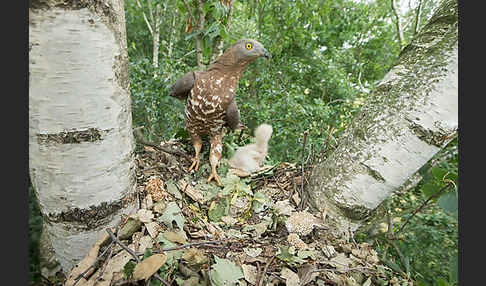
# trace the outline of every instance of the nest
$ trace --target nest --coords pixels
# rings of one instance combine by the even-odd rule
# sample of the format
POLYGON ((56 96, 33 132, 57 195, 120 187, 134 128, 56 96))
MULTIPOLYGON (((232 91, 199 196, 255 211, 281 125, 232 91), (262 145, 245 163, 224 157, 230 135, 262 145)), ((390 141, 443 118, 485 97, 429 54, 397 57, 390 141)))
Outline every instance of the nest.
POLYGON ((136 154, 138 211, 122 219, 118 227, 106 233, 83 260, 69 273, 65 285, 276 285, 375 285, 386 282, 390 285, 403 285, 404 278, 395 277, 391 269, 381 264, 374 249, 368 243, 358 243, 331 230, 326 224, 326 212, 316 212, 307 207, 301 191, 310 173, 310 167, 305 168, 289 163, 267 166, 253 174, 245 174, 228 167, 227 160, 223 159, 218 171, 222 179, 222 187, 205 182, 210 170, 206 157, 202 154, 201 168, 196 172, 189 173, 185 170, 191 165, 183 144, 177 141, 170 141, 162 146, 175 152, 168 153, 157 147, 144 147, 136 154))

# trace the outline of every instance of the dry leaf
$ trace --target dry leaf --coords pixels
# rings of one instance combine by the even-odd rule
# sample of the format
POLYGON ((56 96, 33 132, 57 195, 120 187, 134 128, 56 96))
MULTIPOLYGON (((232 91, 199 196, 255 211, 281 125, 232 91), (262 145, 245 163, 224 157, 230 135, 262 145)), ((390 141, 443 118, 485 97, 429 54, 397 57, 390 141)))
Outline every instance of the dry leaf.
POLYGON ((289 269, 285 267, 281 270, 280 276, 285 279, 286 279, 286 285, 291 286, 298 286, 300 281, 299 277, 296 273, 289 269))
POLYGON ((299 249, 306 249, 310 247, 305 243, 305 242, 300 239, 298 235, 294 233, 290 233, 287 238, 287 241, 292 245, 299 249))
POLYGON ((165 263, 167 259, 167 255, 163 254, 155 254, 145 259, 136 265, 133 272, 133 278, 136 280, 143 280, 147 279, 159 270, 161 266, 165 263))
POLYGON ((204 198, 204 197, 200 190, 199 190, 195 188, 190 184, 188 184, 184 179, 180 179, 182 180, 179 180, 178 185, 180 190, 185 193, 192 199, 197 202, 202 203, 204 203, 208 200, 204 198))
POLYGON ((143 209, 139 209, 141 210, 138 210, 137 215, 139 220, 144 223, 148 223, 151 222, 154 217, 154 215, 151 211, 143 209))
POLYGON ((259 256, 262 252, 263 251, 262 248, 243 248, 244 253, 251 257, 255 258, 255 257, 259 256))
MULTIPOLYGON (((75 279, 92 264, 96 259, 98 255, 100 247, 105 241, 109 239, 109 235, 105 232, 100 238, 92 247, 89 251, 87 255, 76 265, 76 267, 71 270, 64 285, 69 286, 73 285, 76 282, 75 279)), ((86 279, 81 278, 81 282, 76 285, 82 285, 82 282, 86 282, 86 279)), ((90 274, 95 270, 91 269, 86 275, 85 277, 90 274)))
POLYGON ((233 225, 238 222, 238 220, 230 216, 224 216, 222 217, 221 218, 221 222, 222 220, 225 224, 232 225, 233 225))
POLYGON ((247 177, 251 174, 249 173, 239 169, 230 168, 228 171, 233 174, 239 177, 247 177))
POLYGON ((242 268, 245 280, 254 285, 256 285, 257 272, 257 268, 254 266, 248 264, 244 264, 241 266, 242 268))
POLYGON ((199 249, 195 248, 188 248, 182 255, 182 259, 188 262, 189 265, 201 265, 208 262, 209 261, 204 250, 199 249))
POLYGON ((294 207, 291 205, 289 200, 288 199, 281 201, 277 201, 275 204, 275 210, 281 214, 290 216, 293 210, 294 211, 295 211, 294 207))
POLYGON ((172 231, 165 231, 163 234, 164 237, 168 240, 172 242, 177 242, 183 244, 187 243, 187 239, 180 234, 172 231))
POLYGON ((159 224, 153 221, 149 223, 145 223, 145 226, 149 234, 152 238, 156 238, 158 235, 160 228, 161 228, 159 224))

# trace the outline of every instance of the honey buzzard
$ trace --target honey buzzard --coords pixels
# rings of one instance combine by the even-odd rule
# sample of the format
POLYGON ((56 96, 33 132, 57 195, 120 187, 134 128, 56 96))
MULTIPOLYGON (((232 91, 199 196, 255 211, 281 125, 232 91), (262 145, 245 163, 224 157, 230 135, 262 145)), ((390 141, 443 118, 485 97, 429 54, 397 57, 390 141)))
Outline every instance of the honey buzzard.
POLYGON ((226 125, 233 129, 238 128, 241 124, 239 117, 239 112, 234 99, 237 86, 242 73, 248 63, 261 56, 269 59, 270 55, 261 43, 253 39, 240 39, 233 44, 204 71, 192 71, 179 78, 172 87, 170 95, 180 98, 186 98, 185 111, 185 127, 189 134, 195 151, 195 156, 189 170, 198 170, 200 161, 199 156, 202 145, 201 135, 208 134, 210 138, 210 157, 211 173, 208 182, 215 178, 217 185, 221 185, 219 176, 216 169, 222 156, 222 127, 226 125))

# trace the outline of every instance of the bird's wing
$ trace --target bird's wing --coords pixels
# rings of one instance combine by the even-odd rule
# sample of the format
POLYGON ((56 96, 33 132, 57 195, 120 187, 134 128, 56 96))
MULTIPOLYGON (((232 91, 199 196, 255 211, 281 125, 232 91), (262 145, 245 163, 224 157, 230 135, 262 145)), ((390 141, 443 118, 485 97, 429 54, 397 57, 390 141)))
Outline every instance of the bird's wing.
POLYGON ((225 112, 226 112, 225 121, 226 121, 226 125, 232 129, 232 130, 241 129, 245 127, 245 125, 241 122, 240 117, 240 113, 237 106, 235 99, 233 97, 233 99, 228 106, 225 112))
POLYGON ((169 95, 177 98, 183 100, 185 100, 189 94, 191 89, 193 88, 195 79, 196 76, 198 71, 190 71, 181 77, 177 79, 175 83, 171 88, 170 94, 169 95))

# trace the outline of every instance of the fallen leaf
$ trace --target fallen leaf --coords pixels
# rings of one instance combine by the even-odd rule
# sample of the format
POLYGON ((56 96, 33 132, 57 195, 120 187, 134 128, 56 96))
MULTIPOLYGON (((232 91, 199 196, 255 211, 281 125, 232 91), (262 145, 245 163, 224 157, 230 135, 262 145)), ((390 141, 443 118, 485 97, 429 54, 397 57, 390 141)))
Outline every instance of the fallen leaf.
POLYGON ((260 255, 261 254, 263 250, 260 248, 243 248, 244 253, 251 257, 255 258, 256 257, 260 255))
POLYGON ((286 200, 278 201, 275 204, 275 209, 279 214, 290 216, 293 210, 294 211, 295 211, 294 207, 291 205, 289 200, 287 198, 286 200))
POLYGON ((233 225, 237 223, 238 221, 238 220, 230 216, 224 216, 222 217, 221 218, 221 222, 222 220, 225 224, 229 225, 233 225))
MULTIPOLYGON (((106 231, 100 238, 92 247, 88 252, 88 254, 71 270, 69 274, 65 285, 69 285, 69 286, 73 285, 76 281, 75 279, 92 264, 96 260, 100 247, 104 242, 110 238, 106 231)), ((86 282, 87 279, 81 278, 81 282, 86 282)), ((91 274, 94 270, 94 269, 88 272, 91 274)))
POLYGON ((285 279, 286 279, 286 285, 291 286, 298 286, 300 281, 299 277, 296 273, 289 269, 285 267, 281 270, 280 275, 281 277, 285 279))
POLYGON ((142 223, 138 218, 136 219, 132 218, 128 218, 127 222, 126 222, 120 230, 118 234, 119 235, 119 239, 122 240, 127 239, 132 236, 132 234, 139 230, 142 224, 142 223))
POLYGON ((143 280, 147 279, 159 270, 162 265, 167 261, 167 255, 163 254, 155 254, 145 259, 136 265, 134 270, 133 273, 133 278, 136 280, 143 280))
POLYGON ((172 242, 177 242, 183 244, 187 243, 187 239, 180 234, 172 231, 165 231, 163 234, 164 237, 168 240, 172 242))
POLYGON ((190 184, 189 184, 183 179, 182 179, 178 181, 179 186, 180 190, 181 190, 185 193, 192 199, 197 202, 201 203, 205 203, 207 201, 204 197, 200 190, 199 190, 195 188, 190 184))
POLYGON ((238 266, 233 262, 227 259, 223 259, 216 256, 214 256, 216 263, 212 265, 211 278, 212 282, 218 286, 235 284, 238 279, 244 278, 244 276, 241 267, 238 266))
POLYGON ((185 250, 183 254, 182 255, 182 259, 183 259, 190 265, 201 265, 207 263, 209 259, 208 258, 203 250, 196 248, 190 248, 186 250, 185 250))
POLYGON ((298 235, 294 233, 290 233, 287 238, 287 240, 289 243, 297 248, 302 249, 307 249, 308 247, 308 246, 305 242, 300 239, 298 235))
POLYGON ((137 215, 139 220, 144 223, 148 223, 151 222, 154 217, 154 215, 151 210, 141 209, 139 211, 138 209, 137 215))
POLYGON ((149 234, 152 238, 156 238, 159 232, 160 228, 159 224, 156 222, 155 222, 151 221, 153 222, 145 223, 145 226, 149 234))
POLYGON ((257 267, 253 266, 249 264, 244 264, 241 266, 242 268, 245 280, 254 285, 256 285, 257 271, 257 267))
POLYGON ((232 169, 227 170, 231 173, 239 177, 247 177, 251 174, 247 172, 239 169, 230 168, 232 169))
POLYGON ((178 206, 175 202, 170 202, 167 206, 162 216, 159 217, 159 221, 163 222, 167 227, 171 229, 173 228, 172 223, 174 221, 175 221, 178 227, 178 228, 182 230, 185 222, 185 219, 182 213, 182 212, 178 206))
POLYGON ((167 191, 173 195, 174 195, 175 198, 180 200, 181 198, 182 200, 182 196, 181 194, 176 186, 173 181, 168 181, 167 184, 167 191))
POLYGON ((153 203, 152 196, 151 194, 147 194, 143 200, 141 202, 141 209, 146 209, 148 210, 152 208, 153 207, 153 203))
POLYGON ((153 207, 153 211, 157 213, 163 213, 166 207, 167 207, 167 203, 163 201, 159 201, 159 202, 154 203, 153 207))
POLYGON ((313 271, 317 269, 316 265, 312 264, 307 264, 298 269, 298 274, 300 282, 299 286, 300 285, 302 285, 302 286, 307 284, 314 280, 319 274, 320 273, 316 272, 313 271))

